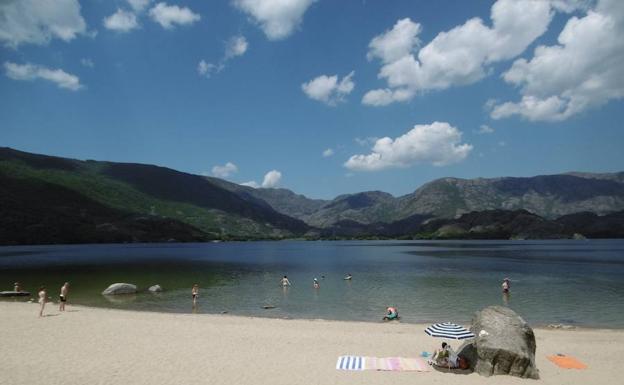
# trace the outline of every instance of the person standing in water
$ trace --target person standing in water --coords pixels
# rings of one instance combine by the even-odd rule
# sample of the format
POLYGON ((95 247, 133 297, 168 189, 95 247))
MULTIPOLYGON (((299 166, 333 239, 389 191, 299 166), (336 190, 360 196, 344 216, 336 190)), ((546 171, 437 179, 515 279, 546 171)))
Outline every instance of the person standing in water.
POLYGON ((193 306, 197 305, 196 304, 196 301, 199 295, 199 288, 198 284, 194 284, 191 292, 192 296, 193 306))
POLYGON ((15 282, 14 285, 14 291, 16 292, 20 292, 22 291, 21 284, 19 282, 15 282))
POLYGON ((314 278, 313 282, 313 286, 315 289, 319 289, 320 287, 320 285, 317 279, 318 278, 314 278))
POLYGON ((38 301, 40 305, 40 310, 39 317, 43 317, 43 313, 45 305, 47 298, 47 292, 44 286, 39 287, 38 296, 38 301))
POLYGON ((66 281, 62 287, 61 286, 59 298, 60 300, 59 311, 65 311, 65 306, 67 301, 67 297, 69 288, 69 283, 67 282, 66 281))
POLYGON ((510 282, 509 278, 505 278, 503 281, 502 285, 501 285, 503 293, 508 294, 510 290, 510 282))
POLYGON ((291 286, 291 284, 286 275, 284 275, 280 282, 281 286, 285 287, 290 286, 291 286))

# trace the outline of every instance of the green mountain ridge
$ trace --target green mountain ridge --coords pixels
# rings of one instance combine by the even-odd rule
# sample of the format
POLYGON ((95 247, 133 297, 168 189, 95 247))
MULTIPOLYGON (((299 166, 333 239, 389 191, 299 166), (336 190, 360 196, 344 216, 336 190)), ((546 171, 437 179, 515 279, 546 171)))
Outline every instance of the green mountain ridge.
POLYGON ((312 199, 283 188, 252 188, 216 178, 195 175, 153 165, 70 159, 29 153, 0 147, 0 244, 46 243, 192 241, 251 239, 374 237, 471 237, 571 237, 575 232, 600 237, 619 235, 624 204, 624 172, 598 174, 573 172, 564 174, 519 178, 512 177, 467 179, 443 178, 425 184, 412 193, 397 197, 379 190, 341 195, 332 200, 312 199))

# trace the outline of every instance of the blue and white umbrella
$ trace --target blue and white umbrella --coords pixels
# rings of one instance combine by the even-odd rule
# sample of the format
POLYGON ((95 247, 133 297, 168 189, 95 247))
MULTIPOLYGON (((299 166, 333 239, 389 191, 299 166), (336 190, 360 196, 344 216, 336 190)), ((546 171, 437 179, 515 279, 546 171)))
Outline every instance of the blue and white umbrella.
POLYGON ((448 322, 444 323, 440 323, 434 324, 426 328, 425 331, 427 334, 433 337, 461 340, 462 339, 473 338, 476 336, 471 332, 462 326, 448 322))

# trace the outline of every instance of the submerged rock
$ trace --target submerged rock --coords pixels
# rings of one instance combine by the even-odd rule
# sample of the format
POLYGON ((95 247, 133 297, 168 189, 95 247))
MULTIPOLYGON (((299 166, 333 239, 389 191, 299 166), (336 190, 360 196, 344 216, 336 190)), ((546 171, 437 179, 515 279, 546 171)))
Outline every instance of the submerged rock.
POLYGON ((109 295, 130 294, 135 294, 137 291, 137 286, 133 284, 125 283, 113 283, 106 289, 102 293, 102 295, 109 295))
POLYGON ((157 284, 150 287, 149 287, 148 291, 154 293, 162 292, 163 290, 161 286, 157 284))
POLYGON ((465 356, 468 360, 471 368, 479 374, 486 376, 505 374, 526 378, 539 379, 539 372, 535 364, 535 356, 536 346, 535 337, 532 329, 522 318, 509 308, 498 306, 490 306, 476 313, 472 323, 471 331, 477 336, 474 340, 464 343, 459 350, 459 354, 465 356))

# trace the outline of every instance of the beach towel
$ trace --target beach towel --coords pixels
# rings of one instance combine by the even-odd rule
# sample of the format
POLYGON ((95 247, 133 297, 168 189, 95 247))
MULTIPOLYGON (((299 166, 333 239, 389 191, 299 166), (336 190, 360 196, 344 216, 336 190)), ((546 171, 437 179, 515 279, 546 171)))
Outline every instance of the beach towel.
POLYGON ((386 357, 382 358, 359 356, 339 356, 337 362, 336 369, 341 370, 359 371, 366 370, 391 371, 421 371, 423 372, 430 371, 430 367, 425 361, 420 358, 386 357))
POLYGON ((337 359, 336 369, 341 370, 360 371, 364 370, 365 366, 365 361, 366 357, 358 356, 341 356, 337 359))
POLYGON ((548 359, 559 367, 567 369, 586 369, 588 365, 586 365, 575 358, 570 356, 564 355, 555 355, 553 356, 547 356, 548 359))

